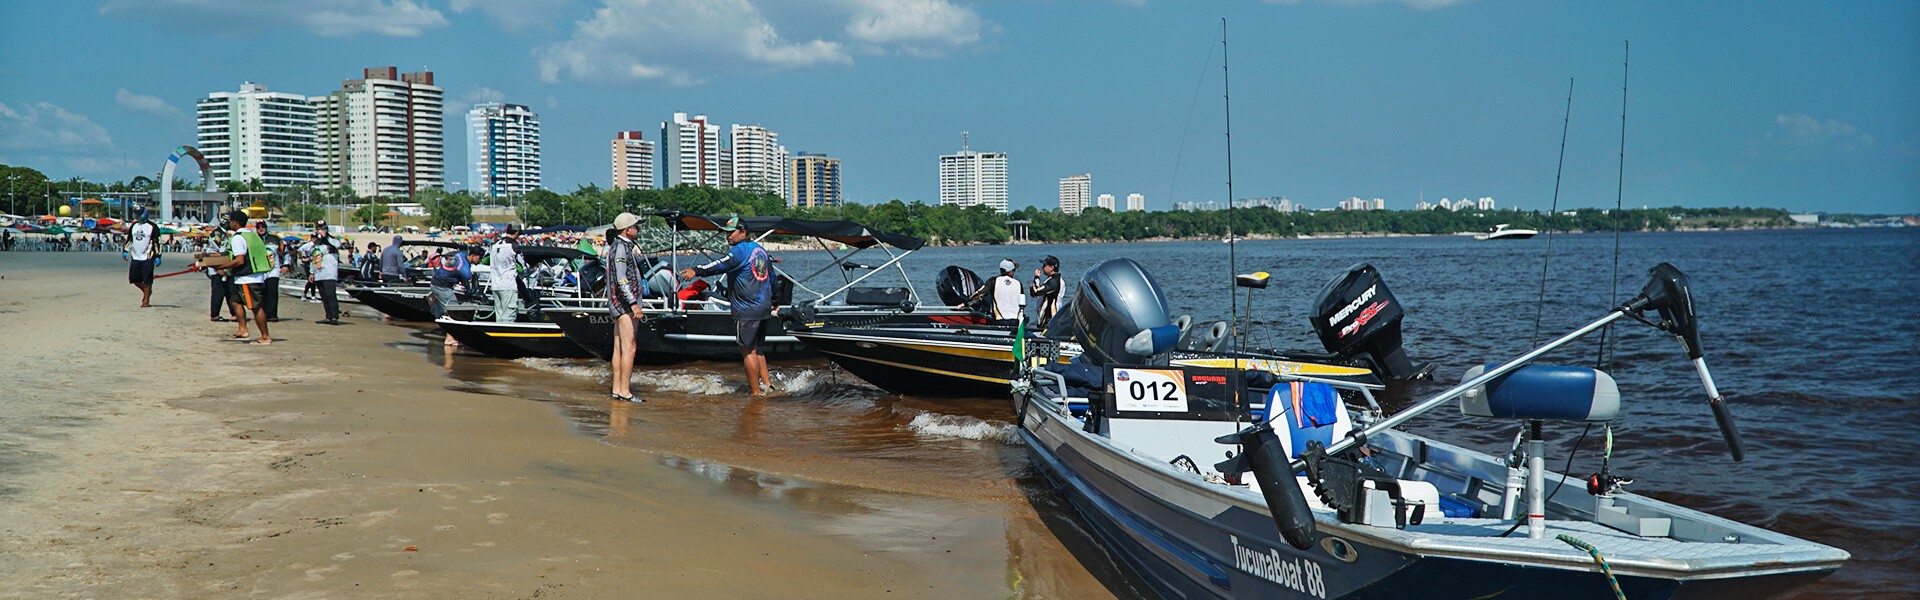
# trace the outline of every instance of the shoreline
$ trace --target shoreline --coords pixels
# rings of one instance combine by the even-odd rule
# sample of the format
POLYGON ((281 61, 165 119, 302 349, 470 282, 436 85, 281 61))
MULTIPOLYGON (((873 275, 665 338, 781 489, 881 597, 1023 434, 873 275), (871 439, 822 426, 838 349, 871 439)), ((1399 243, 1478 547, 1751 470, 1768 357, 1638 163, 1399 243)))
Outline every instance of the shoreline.
MULTIPOLYGON (((35 421, 25 432, 3 431, 11 486, 0 492, 0 587, 33 597, 229 597, 238 595, 400 597, 998 597, 1032 595, 1102 596, 1107 591, 1056 545, 1022 553, 1018 547, 1047 536, 1014 534, 1041 526, 1034 517, 995 510, 956 512, 953 502, 906 493, 818 484, 807 489, 811 496, 945 518, 868 523, 859 515, 825 520, 751 482, 770 477, 609 443, 579 428, 562 405, 470 389, 434 363, 438 337, 352 313, 343 327, 317 327, 318 306, 284 298, 274 346, 254 347, 218 340, 232 325, 204 322, 206 280, 190 274, 155 283, 154 309, 140 310, 117 256, 106 253, 10 253, 0 257, 0 310, 10 324, 22 421, 35 421)), ((608 407, 625 422, 645 423, 650 404, 608 407)))

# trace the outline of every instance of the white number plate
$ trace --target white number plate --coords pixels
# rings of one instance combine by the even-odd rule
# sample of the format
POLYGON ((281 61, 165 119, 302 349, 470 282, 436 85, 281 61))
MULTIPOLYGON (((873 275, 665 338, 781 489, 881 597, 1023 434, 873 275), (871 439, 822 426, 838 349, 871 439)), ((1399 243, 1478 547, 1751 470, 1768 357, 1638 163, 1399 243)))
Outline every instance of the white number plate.
POLYGON ((1116 389, 1116 408, 1120 411, 1155 412, 1188 412, 1188 401, 1183 378, 1180 371, 1149 369, 1115 369, 1114 382, 1116 389))

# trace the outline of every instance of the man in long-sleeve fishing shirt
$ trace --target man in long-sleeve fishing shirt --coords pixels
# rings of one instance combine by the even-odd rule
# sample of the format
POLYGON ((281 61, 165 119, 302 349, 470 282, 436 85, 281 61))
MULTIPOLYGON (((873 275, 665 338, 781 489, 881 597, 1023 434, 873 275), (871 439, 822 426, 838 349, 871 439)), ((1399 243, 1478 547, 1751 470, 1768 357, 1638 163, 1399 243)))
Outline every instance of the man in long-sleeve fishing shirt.
POLYGON ((614 233, 606 253, 607 275, 606 290, 610 304, 610 315, 614 316, 615 340, 612 360, 611 394, 615 400, 634 402, 639 401, 631 392, 630 387, 636 349, 635 332, 637 321, 642 315, 642 301, 645 289, 640 270, 642 258, 634 244, 638 234, 640 217, 624 211, 615 218, 611 228, 614 233))
POLYGON ((695 268, 683 269, 679 275, 682 280, 724 273, 729 276, 728 295, 732 317, 736 324, 736 339, 741 348, 751 396, 764 394, 763 388, 771 386, 764 354, 760 347, 766 341, 765 324, 774 314, 773 298, 774 276, 771 257, 741 226, 739 217, 734 216, 719 228, 727 233, 727 239, 731 247, 726 257, 695 268))
POLYGON ((391 283, 403 283, 405 278, 405 257, 402 251, 403 238, 396 234, 392 239, 389 247, 383 250, 380 256, 380 274, 382 282, 391 283))

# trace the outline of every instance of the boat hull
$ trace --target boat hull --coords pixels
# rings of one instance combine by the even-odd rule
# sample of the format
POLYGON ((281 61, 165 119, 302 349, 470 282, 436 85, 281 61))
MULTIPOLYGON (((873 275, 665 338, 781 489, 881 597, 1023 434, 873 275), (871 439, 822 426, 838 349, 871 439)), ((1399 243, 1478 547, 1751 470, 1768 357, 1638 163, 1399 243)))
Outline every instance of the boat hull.
MULTIPOLYGON (((726 311, 687 311, 678 313, 648 310, 636 329, 636 364, 674 364, 695 360, 737 360, 740 356, 733 319, 726 311)), ((572 341, 604 360, 611 360, 613 351, 613 320, 605 308, 581 308, 572 310, 550 309, 552 318, 572 341)), ((927 323, 937 319, 964 319, 973 317, 942 312, 849 312, 816 314, 812 321, 815 326, 832 326, 845 323, 927 323)), ((768 319, 763 324, 766 336, 763 352, 769 360, 786 360, 818 357, 817 353, 791 334, 783 319, 768 319)))
POLYGON ((558 326, 550 322, 529 322, 499 323, 488 321, 463 321, 441 318, 435 322, 440 328, 466 348, 499 358, 511 359, 524 358, 591 358, 592 354, 567 339, 558 326))
POLYGON ((1005 394, 1015 366, 1012 352, 1011 333, 1006 327, 984 326, 958 326, 946 332, 936 328, 873 328, 858 330, 820 328, 794 332, 794 336, 847 371, 882 389, 895 394, 930 397, 999 397, 1005 394))
MULTIPOLYGON (((1016 396, 1020 435, 1038 469, 1061 490, 1110 552, 1165 597, 1204 598, 1559 598, 1605 600, 1616 598, 1607 581, 1586 555, 1549 538, 1529 551, 1497 547, 1482 553, 1392 541, 1401 531, 1341 523, 1328 511, 1315 510, 1317 529, 1308 550, 1298 550, 1282 541, 1266 508, 1253 494, 1230 492, 1227 486, 1200 482, 1184 470, 1139 459, 1134 453, 1081 430, 1081 422, 1040 402, 1023 402, 1016 396)), ((1651 576, 1616 563, 1614 569, 1623 594, 1632 599, 1705 599, 1766 598, 1829 575, 1845 557, 1835 550, 1839 560, 1806 564, 1755 565, 1746 569, 1704 570, 1683 576, 1651 576)), ((1610 540, 1600 531, 1573 531, 1606 550, 1610 540)), ((1684 564, 1688 559, 1676 555, 1671 563, 1684 564)), ((1504 523, 1494 522, 1490 530, 1504 529, 1504 523)))

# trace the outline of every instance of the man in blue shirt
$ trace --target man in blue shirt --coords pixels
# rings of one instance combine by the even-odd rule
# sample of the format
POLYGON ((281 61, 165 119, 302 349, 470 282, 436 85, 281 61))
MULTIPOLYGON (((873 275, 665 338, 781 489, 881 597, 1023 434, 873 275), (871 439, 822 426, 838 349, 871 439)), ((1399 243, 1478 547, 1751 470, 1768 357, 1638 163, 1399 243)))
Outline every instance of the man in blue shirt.
POLYGON ((774 276, 771 259, 766 250, 751 238, 736 215, 719 228, 726 232, 730 248, 727 256, 702 266, 682 270, 679 274, 682 280, 724 273, 728 275, 728 299, 736 326, 736 338, 741 348, 751 395, 759 396, 771 385, 765 358, 760 347, 765 341, 766 321, 774 316, 773 297, 774 276))
MULTIPOLYGON (((471 262, 478 259, 482 252, 479 246, 471 246, 460 252, 455 252, 444 255, 432 271, 430 309, 436 320, 446 314, 448 307, 456 301, 454 285, 464 285, 470 294, 476 290, 471 262)), ((445 339, 445 346, 459 346, 454 337, 449 335, 445 339)))

